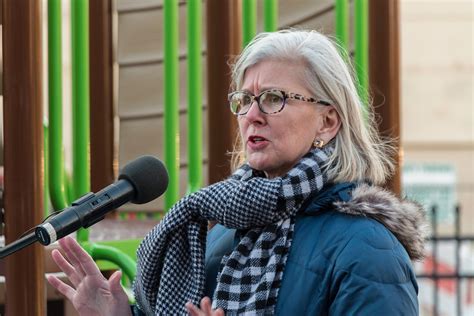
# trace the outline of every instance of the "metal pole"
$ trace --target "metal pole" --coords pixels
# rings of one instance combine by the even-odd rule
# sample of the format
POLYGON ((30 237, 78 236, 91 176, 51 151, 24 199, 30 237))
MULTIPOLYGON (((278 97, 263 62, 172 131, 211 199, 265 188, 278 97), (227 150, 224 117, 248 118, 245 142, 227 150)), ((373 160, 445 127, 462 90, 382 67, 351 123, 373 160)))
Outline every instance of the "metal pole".
POLYGON ((202 63, 201 44, 202 22, 202 5, 201 0, 188 0, 188 20, 187 24, 188 52, 188 114, 187 112, 188 126, 187 132, 188 138, 188 192, 193 192, 199 189, 202 185, 203 180, 202 177, 202 63))
POLYGON ((277 30, 278 28, 278 1, 274 0, 265 0, 264 3, 264 31, 267 32, 273 32, 277 30))
MULTIPOLYGON (((89 88, 89 14, 89 5, 88 0, 71 0, 71 28, 72 50, 72 88, 73 122, 73 190, 74 194, 73 199, 76 199, 82 195, 90 191, 90 149, 89 88)), ((80 229, 77 233, 77 241, 84 242, 88 240, 89 232, 85 229, 80 229)))
POLYGON ((355 22, 355 65, 358 81, 359 95, 363 101, 364 104, 367 108, 368 98, 368 40, 369 36, 368 31, 368 0, 355 0, 355 12, 354 16, 355 22))
POLYGON ((43 198, 43 205, 44 217, 47 217, 50 213, 49 204, 50 200, 49 187, 48 189, 49 183, 49 169, 48 165, 49 157, 49 150, 48 137, 49 137, 47 120, 45 119, 43 123, 43 154, 44 152, 43 161, 43 198))
MULTIPOLYGON (((42 99, 42 69, 41 2, 26 0, 3 0, 3 61, 4 71, 3 75, 4 101, 4 135, 5 193, 4 198, 6 242, 8 244, 18 239, 22 233, 39 223, 43 217, 43 122, 42 99)), ((37 243, 5 258, 6 268, 6 315, 46 315, 46 296, 44 278, 44 248, 37 243)))
POLYGON ((349 50, 349 35, 348 37, 349 29, 349 19, 348 0, 336 0, 335 9, 335 13, 336 19, 335 17, 336 26, 335 30, 336 32, 336 36, 338 40, 343 49, 347 51, 349 50))
POLYGON ((257 24, 257 18, 256 1, 252 0, 242 0, 242 14, 243 20, 242 24, 243 32, 243 46, 246 46, 253 38, 256 34, 257 24))
POLYGON ((164 123, 165 163, 169 176, 169 184, 165 194, 164 202, 166 210, 170 209, 173 204, 178 200, 179 196, 179 120, 179 92, 178 88, 179 82, 179 45, 178 38, 179 34, 178 11, 178 1, 174 0, 165 0, 163 9, 164 13, 164 109, 164 123))
POLYGON ((55 210, 60 210, 66 208, 69 203, 66 191, 66 181, 64 171, 63 140, 63 136, 62 109, 63 105, 62 94, 62 54, 61 41, 62 19, 61 0, 48 0, 48 69, 49 115, 48 146, 49 158, 47 162, 49 167, 49 188, 51 196, 51 201, 55 210))
MULTIPOLYGON (((438 316, 438 306, 439 292, 438 271, 437 267, 438 263, 438 253, 437 249, 438 247, 438 243, 437 239, 434 239, 433 242, 432 256, 433 260, 433 267, 432 274, 434 286, 433 295, 433 315, 438 316)), ((433 236, 437 237, 437 207, 433 205, 432 210, 432 216, 431 220, 432 228, 432 232, 433 236)))
POLYGON ((456 204, 455 211, 455 240, 456 244, 455 249, 455 274, 457 275, 456 282, 456 315, 462 315, 461 294, 461 280, 459 276, 460 274, 460 261, 461 263, 460 253, 461 249, 460 248, 461 244, 460 239, 460 231, 461 227, 460 222, 460 206, 456 204))

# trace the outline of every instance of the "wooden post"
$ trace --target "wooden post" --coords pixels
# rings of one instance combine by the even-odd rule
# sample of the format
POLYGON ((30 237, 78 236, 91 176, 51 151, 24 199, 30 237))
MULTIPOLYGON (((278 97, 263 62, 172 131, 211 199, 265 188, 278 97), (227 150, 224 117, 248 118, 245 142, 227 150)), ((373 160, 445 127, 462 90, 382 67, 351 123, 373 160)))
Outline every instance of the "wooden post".
POLYGON ((228 63, 229 59, 240 52, 241 44, 240 9, 240 1, 207 0, 206 4, 207 16, 207 63, 208 85, 207 84, 208 106, 209 151, 209 183, 214 183, 224 179, 230 175, 230 156, 227 154, 232 151, 236 135, 237 125, 235 116, 230 111, 226 105, 229 88, 231 81, 228 63))
POLYGON ((91 191, 96 192, 114 181, 114 156, 113 91, 113 67, 112 38, 112 7, 111 0, 95 0, 89 2, 90 26, 90 122, 91 176, 91 191))
POLYGON ((390 189, 399 194, 401 189, 400 178, 400 102, 399 61, 399 7, 398 0, 369 0, 369 72, 370 88, 374 96, 373 104, 375 105, 375 110, 382 120, 379 126, 379 130, 382 135, 395 138, 395 144, 398 150, 398 154, 395 158, 396 164, 396 170, 395 174, 387 184, 390 189))
MULTIPOLYGON (((4 98, 4 132, 5 182, 5 221, 6 243, 9 244, 30 228, 40 223, 43 217, 43 154, 42 67, 41 48, 42 44, 41 29, 41 1, 21 0, 3 0, 4 98)), ((37 243, 6 258, 6 315, 46 315, 46 302, 44 268, 44 247, 37 243)))

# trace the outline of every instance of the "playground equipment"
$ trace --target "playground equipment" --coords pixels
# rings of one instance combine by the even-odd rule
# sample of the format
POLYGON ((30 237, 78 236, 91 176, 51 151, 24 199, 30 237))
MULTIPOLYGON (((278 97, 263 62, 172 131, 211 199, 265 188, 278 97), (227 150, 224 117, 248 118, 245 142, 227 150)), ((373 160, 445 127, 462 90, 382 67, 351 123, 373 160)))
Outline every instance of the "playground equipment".
MULTIPOLYGON (((74 82, 74 153, 72 195, 68 196, 68 186, 65 175, 61 133, 61 103, 60 52, 60 32, 58 26, 60 0, 50 0, 48 4, 49 19, 49 46, 50 106, 48 134, 48 166, 51 197, 55 209, 62 209, 76 197, 90 190, 89 131, 95 127, 89 125, 89 91, 92 87, 89 82, 88 64, 93 62, 94 56, 88 57, 88 25, 93 22, 87 19, 88 4, 86 0, 71 0, 74 9, 73 28, 75 60, 73 64, 74 82)), ((165 87, 164 132, 165 148, 164 160, 170 175, 170 186, 165 197, 165 209, 169 208, 179 197, 179 146, 178 117, 179 113, 178 92, 178 26, 177 10, 180 4, 175 0, 164 0, 162 8, 164 12, 164 59, 165 87)), ((188 10, 187 30, 188 44, 187 57, 189 74, 188 79, 188 167, 189 173, 188 192, 196 191, 203 183, 202 166, 202 82, 201 47, 202 1, 193 0, 187 2, 188 10)), ((35 257, 11 256, 7 278, 20 273, 18 269, 14 269, 15 263, 28 261, 40 270, 28 273, 16 284, 12 284, 7 293, 7 309, 14 315, 40 315, 45 303, 34 303, 42 296, 43 268, 38 262, 43 260, 43 251, 34 246, 35 257), (22 284, 29 284, 35 288, 31 293, 21 295, 15 287, 22 288, 22 284), (20 297, 25 300, 28 304, 19 303, 20 297)), ((121 253, 133 251, 139 240, 114 241, 110 243, 89 243, 87 230, 80 230, 77 238, 96 259, 106 259, 123 269, 130 280, 134 277, 134 263, 129 256, 121 253), (107 247, 112 243, 115 247, 107 247)), ((242 20, 238 23, 241 28, 233 29, 235 37, 243 36, 240 46, 250 41, 257 31, 257 17, 256 2, 243 0, 241 11, 242 20)), ((4 0, 5 63, 10 63, 12 54, 7 56, 7 52, 16 52, 24 46, 11 46, 7 36, 14 26, 26 20, 11 8, 20 4, 4 0)), ((227 13, 213 11, 217 6, 224 6, 230 11, 229 5, 210 0, 206 5, 208 22, 207 23, 208 57, 214 64, 222 61, 213 57, 220 48, 216 38, 211 35, 212 21, 227 13)), ((336 29, 343 45, 349 48, 348 1, 335 1, 328 10, 334 10, 338 20, 336 29)), ((264 31, 270 31, 278 29, 278 1, 266 0, 264 4, 264 31)), ((10 171, 6 180, 7 190, 12 190, 14 166, 13 157, 25 144, 16 148, 10 144, 4 148, 9 151, 5 165, 10 171)), ((227 66, 224 61, 219 70, 220 74, 215 74, 208 62, 208 82, 217 81, 228 86, 227 66)), ((22 232, 40 222, 42 216, 35 216, 20 225, 7 241, 13 240, 22 232)), ((358 0, 353 2, 360 14, 356 21, 367 20, 367 0, 358 0)), ((230 134, 235 132, 226 123, 226 118, 212 119, 212 124, 220 124, 219 132, 230 134)), ((219 113, 224 101, 211 100, 209 95, 208 112, 219 113)), ((36 140, 42 133, 37 131, 36 123, 26 120, 27 128, 13 133, 27 132, 31 128, 36 140)), ((367 42, 361 40, 354 55, 367 57, 367 42), (357 53, 364 48, 366 53, 357 53)), ((28 197, 10 195, 6 208, 7 214, 16 208, 14 198, 26 199, 28 197)), ((39 4, 24 4, 24 12, 32 12, 33 16, 38 16, 39 4)), ((360 78, 367 77, 367 63, 361 59, 360 78)), ((367 25, 362 23, 356 39, 366 37, 367 25)), ((15 68, 5 66, 5 76, 12 80, 15 68)), ((31 157, 42 160, 40 145, 31 157)), ((41 106, 35 98, 36 106, 31 109, 42 116, 41 106)), ((39 54, 38 47, 25 49, 30 55, 39 54)), ((42 208, 35 203, 35 207, 25 207, 25 212, 42 208)), ((229 30, 229 21, 222 21, 222 28, 229 30)), ((15 91, 5 89, 6 107, 11 106, 7 102, 7 94, 15 91)), ((239 20, 240 14, 235 9, 232 19, 239 20)), ((34 173, 41 176, 41 167, 35 162, 37 166, 34 173)), ((26 65, 40 73, 33 63, 26 65)), ((28 76, 23 76, 19 81, 29 81, 28 76)), ((380 19, 384 18, 383 10, 378 12, 380 19)), ((6 225, 14 225, 11 216, 6 225)), ((25 34, 33 33, 31 29, 24 29, 25 34)), ((36 182, 28 187, 40 188, 36 182)), ((220 151, 219 155, 224 157, 225 151, 220 151)), ((227 93, 227 87, 219 92, 227 93)), ((41 79, 34 82, 40 86, 41 79)), ((219 41, 230 41, 221 37, 219 41)), ((26 115, 24 111, 16 115, 26 115)), ((213 163, 211 156, 208 163, 213 163)), ((9 116, 14 113, 7 111, 9 116)), ((233 47, 234 52, 239 50, 233 47)))

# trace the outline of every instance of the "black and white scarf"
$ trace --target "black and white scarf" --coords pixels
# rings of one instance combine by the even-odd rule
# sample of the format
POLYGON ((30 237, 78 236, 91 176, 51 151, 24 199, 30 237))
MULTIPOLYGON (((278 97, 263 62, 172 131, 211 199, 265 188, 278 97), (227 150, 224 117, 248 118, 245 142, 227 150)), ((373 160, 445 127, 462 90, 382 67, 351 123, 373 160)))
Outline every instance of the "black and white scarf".
POLYGON ((232 253, 224 258, 222 262, 223 267, 218 277, 213 299, 213 308, 223 308, 227 314, 272 314, 275 306, 289 249, 291 245, 295 216, 304 201, 313 193, 320 190, 327 180, 321 168, 327 161, 332 149, 328 146, 324 149, 313 149, 307 154, 284 176, 272 179, 268 179, 256 176, 256 172, 247 165, 243 165, 229 179, 209 186, 187 196, 177 202, 159 224, 145 237, 137 252, 137 275, 133 286, 138 307, 148 315, 170 315, 187 314, 184 303, 191 301, 197 305, 203 296, 205 280, 205 270, 204 266, 208 220, 216 221, 229 228, 248 230, 232 253))

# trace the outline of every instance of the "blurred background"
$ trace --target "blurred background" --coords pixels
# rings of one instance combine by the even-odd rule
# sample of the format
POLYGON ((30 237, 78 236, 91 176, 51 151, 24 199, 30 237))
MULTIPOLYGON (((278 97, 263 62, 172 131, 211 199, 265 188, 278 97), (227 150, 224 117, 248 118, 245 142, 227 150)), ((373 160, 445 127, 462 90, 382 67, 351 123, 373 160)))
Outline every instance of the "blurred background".
MULTIPOLYGON (((140 155, 151 154, 164 160, 172 180, 165 196, 145 205, 125 205, 89 230, 81 230, 76 236, 106 272, 118 268, 128 271, 124 284, 128 286, 134 275, 135 250, 143 235, 156 224, 171 205, 186 193, 225 178, 230 172, 229 160, 237 128, 226 101, 230 81, 228 63, 256 33, 292 27, 317 30, 331 37, 349 51, 362 96, 370 99, 379 119, 379 130, 385 136, 395 138, 399 147, 398 170, 387 187, 424 205, 431 224, 431 233, 426 260, 415 264, 419 280, 420 315, 474 315, 474 117, 473 96, 474 2, 469 0, 158 0, 2 0, 2 58, 1 113, 3 118, 1 156, 4 210, 2 236, 7 244, 55 210, 61 210, 87 191, 95 192, 114 181, 121 166, 140 155)), ((49 258, 53 245, 46 248, 35 246, 0 261, 0 311, 12 315, 74 315, 70 305, 44 283, 44 273, 59 273, 49 258)))

